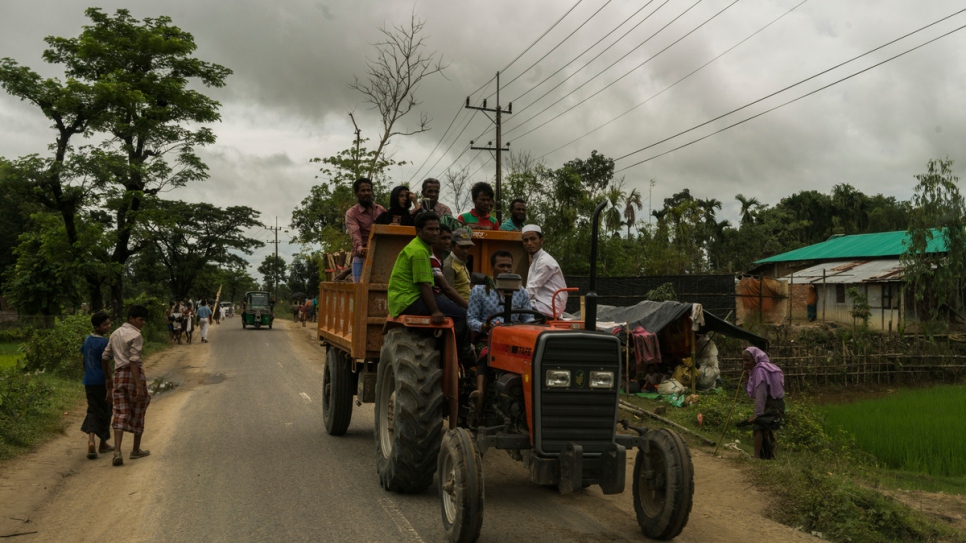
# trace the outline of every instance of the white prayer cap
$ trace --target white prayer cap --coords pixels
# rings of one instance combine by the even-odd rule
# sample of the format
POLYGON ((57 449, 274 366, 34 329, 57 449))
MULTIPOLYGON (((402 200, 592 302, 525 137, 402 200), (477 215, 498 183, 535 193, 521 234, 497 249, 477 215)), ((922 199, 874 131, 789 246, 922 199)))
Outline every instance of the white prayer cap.
POLYGON ((521 233, 524 234, 530 232, 535 232, 542 235, 542 231, 539 225, 532 224, 528 224, 523 227, 521 233))

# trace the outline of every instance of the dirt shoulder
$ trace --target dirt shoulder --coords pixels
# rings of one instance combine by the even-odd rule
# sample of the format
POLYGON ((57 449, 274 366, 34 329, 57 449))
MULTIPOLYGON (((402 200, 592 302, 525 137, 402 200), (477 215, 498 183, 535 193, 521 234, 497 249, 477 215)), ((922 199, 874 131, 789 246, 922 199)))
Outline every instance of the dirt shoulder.
MULTIPOLYGON (((42 527, 35 520, 41 517, 61 518, 77 524, 94 540, 107 540, 115 537, 112 523, 105 520, 107 516, 142 510, 150 496, 149 489, 155 486, 155 472, 146 465, 141 467, 126 458, 131 446, 131 435, 124 440, 125 464, 124 468, 112 468, 110 454, 102 455, 96 460, 87 460, 86 436, 79 431, 86 409, 86 402, 82 402, 66 415, 65 433, 48 441, 33 451, 0 464, 0 536, 36 531, 35 536, 16 538, 21 541, 46 540, 57 531, 46 521, 42 527), (90 508, 95 494, 99 515, 90 508), (52 503, 58 503, 57 511, 48 510, 52 503)), ((159 378, 180 384, 175 390, 154 395, 147 416, 144 446, 149 449, 163 448, 178 410, 187 396, 186 392, 202 383, 206 376, 204 370, 210 351, 209 344, 177 345, 148 357, 145 362, 145 374, 152 380, 159 378)))

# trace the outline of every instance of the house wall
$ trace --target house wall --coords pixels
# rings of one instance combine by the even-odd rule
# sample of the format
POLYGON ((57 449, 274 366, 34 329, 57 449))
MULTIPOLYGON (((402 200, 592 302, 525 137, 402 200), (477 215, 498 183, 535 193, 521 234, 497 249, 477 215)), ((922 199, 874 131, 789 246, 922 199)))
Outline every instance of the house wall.
POLYGON ((818 295, 817 320, 851 325, 853 321, 851 314, 852 305, 847 294, 849 288, 854 287, 867 296, 871 313, 868 324, 871 329, 887 331, 891 329, 895 331, 902 321, 901 283, 861 283, 859 284, 838 284, 816 285, 818 295))

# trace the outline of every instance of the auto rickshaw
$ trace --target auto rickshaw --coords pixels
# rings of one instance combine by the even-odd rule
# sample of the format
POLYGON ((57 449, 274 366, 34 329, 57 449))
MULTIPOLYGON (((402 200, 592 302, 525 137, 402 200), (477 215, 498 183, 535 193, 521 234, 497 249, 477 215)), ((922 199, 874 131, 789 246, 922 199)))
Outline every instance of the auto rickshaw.
POLYGON ((263 326, 267 326, 271 330, 274 318, 273 312, 274 300, 271 299, 270 293, 263 291, 252 291, 246 293, 246 297, 242 319, 243 329, 252 326, 257 329, 263 326))

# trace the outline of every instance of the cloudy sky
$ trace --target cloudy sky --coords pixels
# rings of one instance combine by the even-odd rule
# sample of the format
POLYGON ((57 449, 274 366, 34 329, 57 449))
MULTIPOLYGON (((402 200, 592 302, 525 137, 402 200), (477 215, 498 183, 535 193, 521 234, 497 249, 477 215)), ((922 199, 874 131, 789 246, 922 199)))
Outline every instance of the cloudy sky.
MULTIPOLYGON (((262 220, 287 225, 293 209, 319 181, 310 158, 329 156, 353 144, 353 128, 347 112, 355 111, 364 137, 375 137, 380 123, 348 83, 363 71, 381 25, 407 23, 413 10, 424 21, 428 47, 450 64, 444 75, 427 80, 418 91, 422 111, 432 119, 431 131, 390 143, 393 157, 413 163, 393 170, 394 182, 440 175, 446 167, 468 167, 475 180, 493 179, 494 169, 488 155, 466 150, 472 137, 494 138, 486 117, 461 111, 448 135, 442 135, 465 99, 503 69, 501 99, 514 105, 504 129, 512 150, 530 152, 552 167, 595 150, 615 158, 632 153, 802 80, 964 8, 961 3, 947 0, 805 0, 546 0, 512 1, 422 0, 415 2, 364 0, 168 0, 164 2, 132 1, 99 3, 106 12, 126 7, 137 18, 167 15, 196 38, 198 57, 233 69, 226 88, 210 91, 222 104, 222 122, 213 127, 219 140, 201 153, 211 170, 211 179, 173 192, 170 197, 219 205, 249 205, 262 212, 262 220), (685 80, 666 88, 786 13, 784 17, 685 80), (577 3, 576 7, 522 57, 510 63, 577 3), (586 137, 571 142, 643 102, 641 106, 586 137)), ((966 12, 738 113, 616 162, 629 188, 639 188, 647 198, 649 180, 654 179, 653 204, 688 186, 695 195, 724 201, 723 217, 736 219, 738 192, 770 204, 792 192, 809 189, 829 192, 834 185, 848 182, 863 191, 907 198, 929 158, 952 157, 961 176, 966 162, 966 61, 966 30, 953 33, 904 56, 741 125, 652 160, 657 155, 841 79, 966 24, 966 12)), ((91 0, 4 0, 0 5, 0 57, 10 57, 47 75, 59 75, 56 68, 42 64, 43 36, 77 36, 91 0)), ((0 155, 11 157, 44 152, 53 136, 41 114, 30 106, 0 93, 0 155)), ((284 243, 280 251, 288 256, 300 249, 284 243)), ((256 264, 269 252, 268 246, 251 260, 256 264)), ((255 236, 266 241, 271 233, 262 229, 255 236)), ((493 82, 473 100, 493 92, 493 82)))

